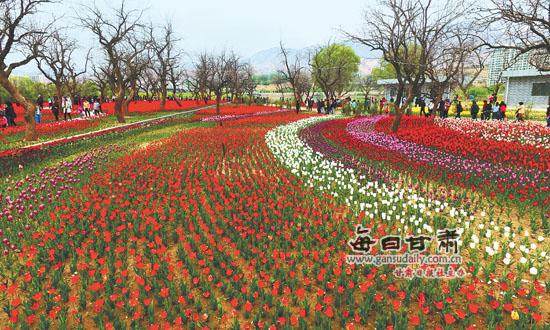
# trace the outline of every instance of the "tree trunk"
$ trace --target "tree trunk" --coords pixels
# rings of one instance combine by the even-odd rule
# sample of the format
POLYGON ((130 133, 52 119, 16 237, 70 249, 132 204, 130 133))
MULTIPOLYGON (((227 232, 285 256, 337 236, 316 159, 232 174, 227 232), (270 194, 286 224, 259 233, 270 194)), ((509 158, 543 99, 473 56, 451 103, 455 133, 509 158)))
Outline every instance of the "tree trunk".
POLYGON ((432 111, 434 115, 437 115, 438 107, 443 98, 444 87, 436 87, 434 92, 433 99, 433 106, 432 111))
POLYGON ((392 125, 392 132, 396 133, 400 125, 401 119, 403 115, 404 109, 405 109, 409 106, 408 105, 413 98, 414 96, 414 92, 411 87, 408 90, 408 92, 407 97, 403 103, 402 106, 398 106, 401 100, 401 97, 398 92, 398 94, 396 103, 395 108, 396 106, 396 116, 394 121, 392 125))
POLYGON ((220 106, 221 98, 221 94, 216 94, 216 114, 219 115, 220 115, 220 106))
POLYGON ((104 102, 106 93, 105 90, 105 88, 100 88, 100 103, 103 102, 104 102))
POLYGON ((165 86, 163 87, 161 87, 160 100, 160 111, 164 111, 166 107, 167 89, 165 86))
POLYGON ((124 115, 127 116, 128 116, 130 112, 130 107, 129 109, 130 104, 134 99, 137 93, 137 86, 135 82, 134 81, 131 85, 130 92, 127 98, 124 102, 124 115))
POLYGON ((35 109, 34 104, 26 99, 19 91, 16 86, 12 83, 6 75, 0 73, 0 85, 13 97, 15 101, 23 106, 25 111, 24 113, 25 125, 25 135, 24 139, 28 141, 34 141, 38 139, 38 135, 36 131, 36 124, 34 115, 35 109))
POLYGON ((114 109, 116 118, 119 123, 125 123, 125 120, 123 112, 124 94, 125 96, 124 87, 122 86, 117 86, 117 91, 115 95, 115 100, 114 109))
POLYGON ((175 84, 174 83, 173 92, 173 97, 176 102, 177 105, 180 106, 181 106, 181 105, 177 97, 176 98, 177 88, 175 84))
POLYGON ((56 92, 57 100, 53 103, 57 103, 58 110, 61 111, 62 111, 62 96, 63 98, 62 91, 62 86, 56 86, 56 92))

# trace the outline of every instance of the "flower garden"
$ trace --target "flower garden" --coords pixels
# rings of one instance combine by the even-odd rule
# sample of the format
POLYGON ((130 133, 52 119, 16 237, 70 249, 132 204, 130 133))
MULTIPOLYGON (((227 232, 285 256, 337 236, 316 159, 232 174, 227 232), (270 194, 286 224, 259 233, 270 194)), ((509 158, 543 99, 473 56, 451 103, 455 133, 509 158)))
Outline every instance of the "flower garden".
MULTIPOLYGON (((42 142, 56 139, 69 137, 78 134, 86 133, 117 126, 118 124, 113 116, 114 112, 114 102, 102 104, 102 114, 98 116, 86 117, 82 117, 76 113, 76 110, 72 113, 74 120, 64 121, 62 112, 59 116, 60 120, 56 122, 52 112, 48 109, 43 111, 43 122, 37 125, 37 130, 42 142)), ((165 111, 160 111, 160 101, 131 101, 129 106, 131 111, 127 119, 128 123, 133 123, 184 110, 189 110, 212 105, 212 101, 205 102, 201 101, 200 102, 194 101, 166 101, 165 111)), ((24 111, 22 107, 15 105, 14 108, 17 115, 16 120, 17 126, 0 129, 0 152, 12 152, 23 146, 29 145, 31 142, 23 141, 25 129, 24 122, 24 111)))
MULTIPOLYGON (((85 141, 67 141, 50 147, 38 163, 20 157, 17 171, 0 174, 0 254, 0 324, 7 329, 55 328, 64 329, 434 329, 540 329, 549 327, 550 246, 546 237, 550 230, 550 130, 536 123, 491 122, 404 117, 398 133, 389 131, 393 118, 386 116, 350 117, 312 115, 264 106, 224 106, 219 117, 213 109, 114 132, 107 136, 92 136, 85 141), (443 266, 438 277, 428 276, 429 266, 421 265, 412 270, 424 276, 399 276, 396 264, 364 265, 350 263, 347 256, 354 254, 348 243, 358 235, 358 224, 368 230, 373 241, 391 235, 408 238, 418 235, 434 236, 441 229, 456 228, 461 262, 443 266)), ((434 240, 423 253, 435 254, 438 247, 434 240)), ((384 254, 377 244, 368 254, 384 254)), ((407 252, 405 244, 394 253, 407 252)))

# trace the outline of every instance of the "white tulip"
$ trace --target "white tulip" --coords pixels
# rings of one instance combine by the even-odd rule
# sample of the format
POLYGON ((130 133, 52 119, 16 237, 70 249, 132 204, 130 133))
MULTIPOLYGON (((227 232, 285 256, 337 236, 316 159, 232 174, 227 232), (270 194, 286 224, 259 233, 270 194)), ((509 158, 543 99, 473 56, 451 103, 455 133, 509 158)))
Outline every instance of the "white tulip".
POLYGON ((520 259, 520 263, 523 264, 524 264, 528 261, 527 260, 526 258, 522 256, 520 259))

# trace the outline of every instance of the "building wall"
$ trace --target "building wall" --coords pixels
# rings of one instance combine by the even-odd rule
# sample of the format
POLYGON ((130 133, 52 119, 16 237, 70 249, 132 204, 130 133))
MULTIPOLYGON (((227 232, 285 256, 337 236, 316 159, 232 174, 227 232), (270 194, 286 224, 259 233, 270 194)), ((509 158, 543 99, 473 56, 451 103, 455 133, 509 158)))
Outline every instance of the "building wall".
POLYGON ((532 105, 534 109, 545 109, 548 105, 548 96, 532 96, 533 83, 537 83, 550 82, 550 75, 546 76, 532 77, 509 77, 509 83, 508 90, 506 93, 507 97, 506 102, 509 107, 516 107, 519 102, 523 102, 527 106, 532 105))
MULTIPOLYGON (((518 51, 509 49, 495 49, 491 54, 488 63, 487 86, 491 86, 496 84, 499 82, 498 79, 502 72, 507 70, 512 71, 534 69, 529 63, 529 54, 523 54, 516 58, 518 51)), ((501 83, 506 80, 501 76, 501 83)))

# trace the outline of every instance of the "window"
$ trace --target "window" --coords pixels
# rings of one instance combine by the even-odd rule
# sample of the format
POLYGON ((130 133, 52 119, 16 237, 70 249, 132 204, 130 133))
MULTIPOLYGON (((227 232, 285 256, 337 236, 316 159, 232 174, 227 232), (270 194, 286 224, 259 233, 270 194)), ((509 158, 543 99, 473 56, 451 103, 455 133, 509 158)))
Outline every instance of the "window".
POLYGON ((532 96, 550 96, 550 82, 547 82, 543 83, 534 83, 532 89, 532 96))

